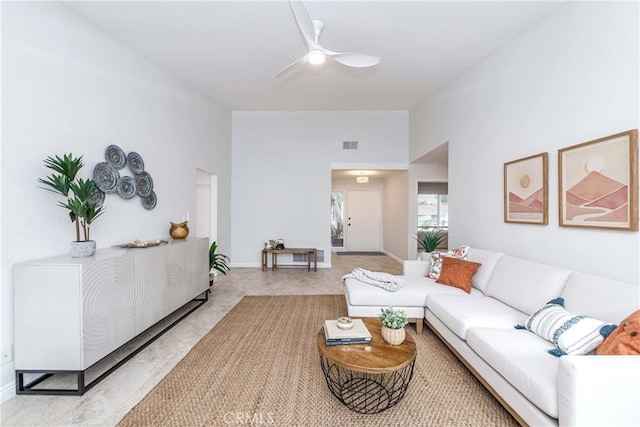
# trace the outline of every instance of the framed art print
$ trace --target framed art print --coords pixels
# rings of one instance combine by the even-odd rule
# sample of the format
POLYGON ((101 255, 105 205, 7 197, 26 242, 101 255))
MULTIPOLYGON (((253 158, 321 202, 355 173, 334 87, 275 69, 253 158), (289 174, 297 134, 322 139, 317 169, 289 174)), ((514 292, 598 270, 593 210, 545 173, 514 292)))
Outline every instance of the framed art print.
POLYGON ((504 222, 548 225, 548 153, 543 153, 505 163, 504 168, 504 222))
POLYGON ((582 227, 638 231, 638 150, 637 129, 635 129, 558 150, 559 174, 559 225, 567 227, 582 227))

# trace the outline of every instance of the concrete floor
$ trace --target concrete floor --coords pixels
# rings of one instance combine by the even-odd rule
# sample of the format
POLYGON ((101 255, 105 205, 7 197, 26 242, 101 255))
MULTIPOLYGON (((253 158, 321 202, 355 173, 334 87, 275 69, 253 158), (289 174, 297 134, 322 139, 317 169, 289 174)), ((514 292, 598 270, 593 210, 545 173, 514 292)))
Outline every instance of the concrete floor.
POLYGON ((339 256, 332 254, 332 269, 320 269, 316 272, 307 272, 305 268, 287 268, 276 271, 247 268, 233 269, 229 276, 217 276, 209 301, 148 347, 82 396, 15 396, 0 406, 1 426, 66 426, 70 425, 113 426, 156 385, 219 320, 246 295, 339 294, 344 293, 340 278, 356 267, 396 274, 401 274, 401 264, 386 256, 359 256, 347 255, 339 256))

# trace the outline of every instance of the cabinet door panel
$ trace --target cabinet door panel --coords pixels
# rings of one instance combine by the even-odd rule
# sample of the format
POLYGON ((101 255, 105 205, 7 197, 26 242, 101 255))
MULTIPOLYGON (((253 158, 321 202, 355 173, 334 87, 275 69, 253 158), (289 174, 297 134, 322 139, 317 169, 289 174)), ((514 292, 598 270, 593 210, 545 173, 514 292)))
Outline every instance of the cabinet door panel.
POLYGON ((15 361, 15 369, 77 370, 82 369, 81 334, 81 267, 77 265, 61 265, 57 266, 41 265, 29 265, 14 267, 15 361))
POLYGON ((88 367, 131 339, 136 335, 135 320, 135 283, 133 271, 133 260, 131 256, 120 256, 95 261, 83 269, 82 297, 83 303, 83 337, 84 369, 88 367))
POLYGON ((193 242, 192 251, 193 249, 192 258, 193 262, 191 266, 191 275, 189 283, 190 294, 192 298, 206 291, 209 287, 209 254, 208 239, 200 239, 193 242))
POLYGON ((136 282, 136 328, 138 334, 142 332, 169 314, 168 306, 167 277, 167 246, 156 247, 137 250, 134 255, 134 263, 136 282))
POLYGON ((189 275, 189 264, 192 262, 189 248, 191 247, 190 241, 184 241, 180 242, 176 242, 169 246, 168 271, 169 301, 169 311, 172 312, 188 302, 191 298, 189 294, 187 286, 190 280, 189 275))
POLYGON ((208 289, 208 244, 207 239, 196 239, 172 244, 169 248, 169 279, 170 309, 175 310, 188 302, 208 289))

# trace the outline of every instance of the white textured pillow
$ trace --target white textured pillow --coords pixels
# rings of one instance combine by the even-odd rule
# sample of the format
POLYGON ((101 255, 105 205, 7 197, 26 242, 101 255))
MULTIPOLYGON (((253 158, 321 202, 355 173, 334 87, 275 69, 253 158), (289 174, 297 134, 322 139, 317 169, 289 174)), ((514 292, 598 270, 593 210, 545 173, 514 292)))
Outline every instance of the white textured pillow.
POLYGON ((582 355, 593 351, 616 326, 584 315, 577 316, 565 310, 563 298, 557 298, 550 301, 542 308, 531 315, 523 325, 515 325, 520 329, 526 329, 532 332, 555 345, 557 349, 549 350, 552 355, 559 356, 570 354, 582 355))
POLYGON ((429 271, 426 277, 438 280, 442 269, 442 261, 443 257, 451 257, 461 259, 466 259, 469 251, 469 246, 464 246, 464 245, 459 248, 450 250, 446 252, 433 252, 431 255, 431 266, 429 271))

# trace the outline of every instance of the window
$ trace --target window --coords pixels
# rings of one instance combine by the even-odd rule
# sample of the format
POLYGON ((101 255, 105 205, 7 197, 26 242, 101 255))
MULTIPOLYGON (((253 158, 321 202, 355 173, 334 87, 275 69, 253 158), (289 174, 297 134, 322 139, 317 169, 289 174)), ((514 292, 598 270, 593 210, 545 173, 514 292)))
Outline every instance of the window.
POLYGON ((344 192, 331 192, 331 241, 333 247, 344 247, 344 192))
POLYGON ((448 227, 448 195, 428 194, 418 194, 418 220, 417 224, 419 228, 444 227, 448 227))
POLYGON ((417 225, 419 229, 437 227, 448 228, 448 183, 419 183, 417 199, 417 225))

